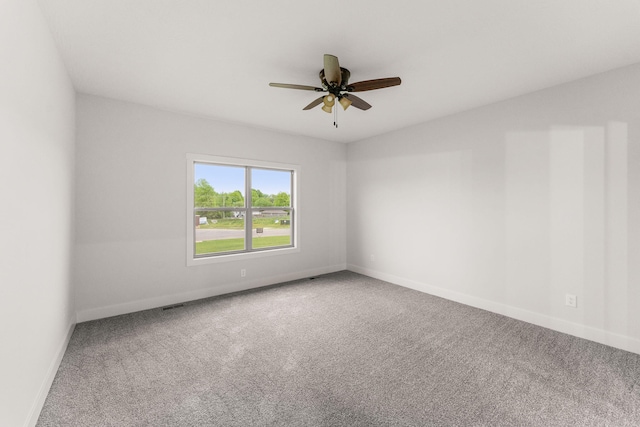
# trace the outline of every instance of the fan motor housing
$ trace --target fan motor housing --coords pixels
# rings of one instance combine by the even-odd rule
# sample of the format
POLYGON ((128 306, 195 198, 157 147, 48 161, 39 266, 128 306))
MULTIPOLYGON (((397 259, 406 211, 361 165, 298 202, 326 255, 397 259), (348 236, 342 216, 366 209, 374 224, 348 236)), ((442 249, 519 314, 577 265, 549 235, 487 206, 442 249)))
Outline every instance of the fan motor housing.
POLYGON ((341 86, 336 85, 332 85, 326 81, 324 68, 319 71, 319 77, 321 81, 323 88, 329 92, 337 96, 340 91, 346 91, 348 83, 350 76, 350 72, 347 68, 340 67, 341 73, 341 86))

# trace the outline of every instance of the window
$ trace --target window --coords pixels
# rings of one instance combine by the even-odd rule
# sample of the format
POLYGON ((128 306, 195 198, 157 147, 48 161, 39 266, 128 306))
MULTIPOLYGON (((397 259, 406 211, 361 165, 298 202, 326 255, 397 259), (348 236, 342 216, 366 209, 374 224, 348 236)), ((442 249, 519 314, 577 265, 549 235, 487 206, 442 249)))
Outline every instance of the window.
POLYGON ((281 253, 295 248, 297 225, 295 203, 296 176, 298 168, 293 165, 208 156, 187 155, 188 178, 187 217, 188 237, 187 264, 192 265, 226 259, 230 256, 256 256, 281 253))

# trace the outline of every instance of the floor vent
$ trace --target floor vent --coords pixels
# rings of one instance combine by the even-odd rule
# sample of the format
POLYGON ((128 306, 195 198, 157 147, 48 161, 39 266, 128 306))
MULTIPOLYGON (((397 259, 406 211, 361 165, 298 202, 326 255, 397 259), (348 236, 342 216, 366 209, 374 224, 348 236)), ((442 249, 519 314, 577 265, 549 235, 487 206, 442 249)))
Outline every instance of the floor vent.
POLYGON ((177 304, 175 305, 163 307, 162 308, 163 311, 170 310, 176 308, 182 307, 185 305, 183 304, 177 304))

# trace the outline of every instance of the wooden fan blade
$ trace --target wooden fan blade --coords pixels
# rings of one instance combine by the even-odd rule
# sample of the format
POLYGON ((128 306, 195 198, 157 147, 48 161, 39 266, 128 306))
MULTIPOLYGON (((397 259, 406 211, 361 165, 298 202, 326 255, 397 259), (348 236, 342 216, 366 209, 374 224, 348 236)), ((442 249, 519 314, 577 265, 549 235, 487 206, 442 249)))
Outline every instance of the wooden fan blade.
POLYGON ((318 98, 310 103, 310 104, 303 108, 303 110, 309 110, 315 107, 323 102, 324 96, 322 96, 318 98))
POLYGON ((302 85, 293 84, 273 83, 269 83, 269 86, 274 87, 293 89, 304 90, 308 90, 320 92, 324 91, 324 89, 312 86, 302 85))
POLYGON ((402 80, 398 77, 393 77, 391 78, 386 78, 370 80, 353 83, 348 85, 347 90, 350 92, 356 92, 373 90, 378 89, 400 85, 402 80))
POLYGON ((329 84, 334 83, 339 86, 341 83, 341 77, 342 73, 339 64, 337 56, 326 54, 324 56, 324 75, 326 80, 329 84))
POLYGON ((359 109, 363 110, 367 110, 371 108, 372 106, 365 101, 358 97, 352 94, 343 94, 343 96, 350 100, 352 102, 351 105, 352 106, 359 109))

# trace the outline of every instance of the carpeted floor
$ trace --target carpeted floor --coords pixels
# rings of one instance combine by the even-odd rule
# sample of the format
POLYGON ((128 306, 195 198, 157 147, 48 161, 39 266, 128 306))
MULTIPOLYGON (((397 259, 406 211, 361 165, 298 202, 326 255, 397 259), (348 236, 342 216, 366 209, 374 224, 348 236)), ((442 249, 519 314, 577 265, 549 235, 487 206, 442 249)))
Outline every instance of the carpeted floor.
POLYGON ((267 288, 192 302, 171 310, 155 309, 77 325, 38 422, 38 426, 497 426, 640 426, 640 356, 345 271, 267 288))

